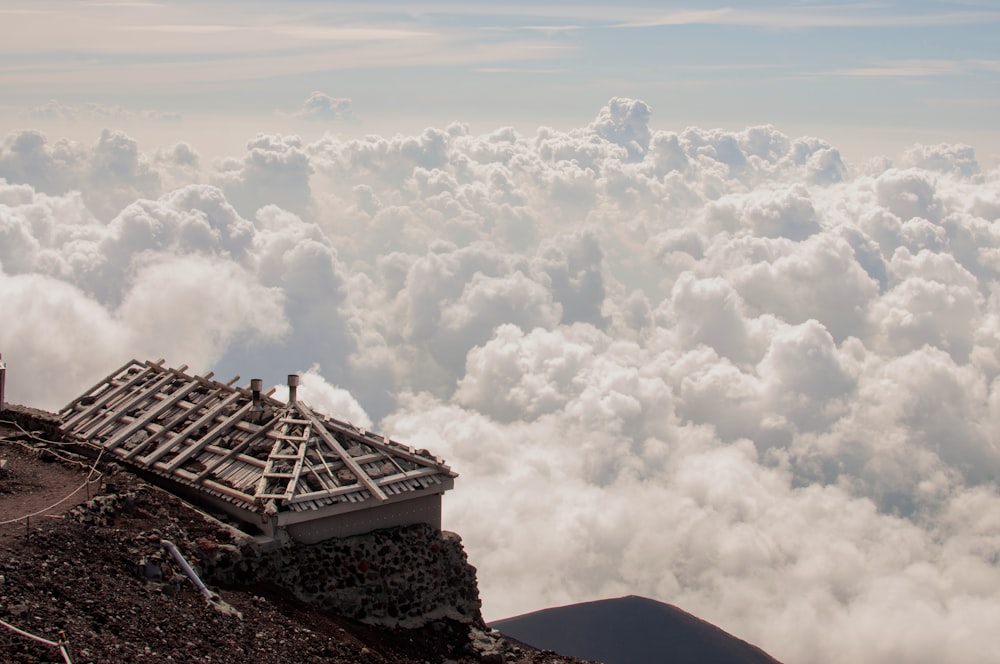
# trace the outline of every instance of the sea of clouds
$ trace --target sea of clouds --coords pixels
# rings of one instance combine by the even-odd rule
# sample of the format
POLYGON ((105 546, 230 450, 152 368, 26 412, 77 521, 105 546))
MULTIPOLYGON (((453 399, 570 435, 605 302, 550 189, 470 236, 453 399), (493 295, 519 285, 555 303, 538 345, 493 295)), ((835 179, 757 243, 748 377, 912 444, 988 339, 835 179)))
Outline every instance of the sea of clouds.
POLYGON ((8 364, 8 399, 56 409, 131 357, 166 360, 196 372, 263 377, 277 385, 290 372, 303 371, 303 398, 321 409, 437 453, 462 475, 445 500, 445 526, 460 533, 478 573, 488 620, 559 604, 635 593, 674 603, 761 646, 785 662, 989 662, 1000 652, 1000 291, 1000 168, 981 166, 968 145, 915 146, 900 160, 849 164, 821 138, 792 138, 767 125, 739 131, 654 129, 649 106, 638 100, 612 99, 588 126, 565 132, 543 127, 527 136, 505 127, 479 136, 460 123, 410 136, 326 137, 312 144, 290 135, 257 135, 242 154, 207 165, 187 143, 147 153, 122 132, 105 131, 91 145, 15 130, 0 142, 0 350, 8 364))

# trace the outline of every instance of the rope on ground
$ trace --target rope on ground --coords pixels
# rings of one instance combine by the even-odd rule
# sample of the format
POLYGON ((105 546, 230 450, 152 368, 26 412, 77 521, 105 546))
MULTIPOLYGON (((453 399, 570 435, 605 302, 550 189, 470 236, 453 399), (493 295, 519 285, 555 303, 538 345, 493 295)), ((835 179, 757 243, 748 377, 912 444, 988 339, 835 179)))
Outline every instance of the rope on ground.
POLYGON ((73 442, 61 441, 47 439, 40 436, 37 431, 29 431, 23 427, 17 420, 1 419, 0 424, 17 428, 20 431, 24 434, 34 439, 51 445, 60 446, 70 446, 74 444, 73 442))
POLYGON ((103 447, 92 467, 90 467, 87 478, 84 483, 60 500, 53 504, 43 509, 12 519, 0 521, 0 525, 5 525, 18 522, 22 520, 43 514, 48 511, 69 500, 82 490, 88 487, 92 482, 101 478, 103 474, 97 471, 97 466, 103 454, 103 447), (96 471, 98 477, 92 479, 96 471))
POLYGON ((59 642, 52 641, 25 631, 18 628, 0 619, 0 625, 24 637, 49 646, 59 648, 62 656, 66 664, 72 664, 68 651, 66 646, 68 642, 65 636, 65 633, 61 633, 59 642))
MULTIPOLYGON (((15 427, 24 435, 33 440, 58 447, 63 447, 70 444, 56 441, 52 441, 41 437, 36 434, 25 429, 17 422, 10 420, 0 420, 0 425, 7 425, 15 427)), ((59 451, 47 448, 46 451, 67 462, 82 466, 86 468, 87 465, 77 460, 63 456, 59 451)), ((17 444, 28 449, 37 449, 6 436, 0 436, 0 440, 9 443, 17 444)))
POLYGON ((12 519, 0 521, 0 525, 5 525, 43 514, 48 511, 67 501, 80 491, 84 489, 90 484, 91 480, 89 479, 62 499, 43 509, 12 519))
POLYGON ((23 428, 17 421, 3 419, 5 420, 0 420, 0 424, 8 425, 15 427, 25 434, 32 438, 48 444, 59 446, 67 446, 73 444, 63 441, 56 441, 45 439, 33 432, 30 432, 23 428))

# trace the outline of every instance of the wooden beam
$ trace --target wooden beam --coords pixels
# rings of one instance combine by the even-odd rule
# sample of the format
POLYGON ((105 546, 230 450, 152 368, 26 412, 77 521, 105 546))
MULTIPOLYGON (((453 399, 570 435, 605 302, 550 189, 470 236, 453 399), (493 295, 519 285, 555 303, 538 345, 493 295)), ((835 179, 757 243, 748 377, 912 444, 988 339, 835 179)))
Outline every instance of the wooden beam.
POLYGON ((154 434, 125 454, 123 458, 128 460, 137 456, 160 438, 167 435, 183 422, 198 412, 204 409, 214 410, 222 401, 220 398, 224 393, 221 387, 206 395, 197 403, 180 400, 175 405, 183 410, 163 425, 149 424, 149 428, 155 429, 154 434))
MULTIPOLYGON (((208 464, 205 470, 198 473, 193 480, 197 483, 202 481, 216 469, 228 460, 238 456, 248 447, 256 441, 268 435, 274 423, 280 419, 280 415, 276 414, 271 420, 264 425, 257 431, 232 448, 227 451, 227 453, 208 464)), ((267 463, 261 462, 265 468, 267 463)))
POLYGON ((201 386, 199 382, 192 380, 189 384, 179 389, 158 405, 145 413, 143 417, 137 419, 127 426, 120 430, 103 444, 106 450, 113 450, 121 444, 129 437, 144 427, 182 400, 189 394, 201 386))
POLYGON ((289 499, 294 495, 295 487, 298 482, 302 472, 308 445, 308 438, 299 444, 298 457, 294 467, 289 481, 286 485, 284 499, 289 499))
POLYGON ((227 406, 241 396, 239 392, 232 392, 225 400, 211 408, 205 414, 189 425, 180 433, 167 441, 147 456, 136 459, 141 463, 151 466, 161 458, 203 426, 212 421, 218 416, 221 409, 227 406))
POLYGON ((295 408, 307 419, 313 423, 313 429, 344 462, 369 491, 378 501, 382 502, 388 499, 386 495, 351 456, 329 432, 323 422, 302 402, 296 402, 290 406, 295 408))
POLYGON ((237 421, 241 419, 248 413, 254 404, 251 402, 247 402, 233 414, 214 427, 203 437, 196 442, 185 449, 172 461, 168 465, 168 471, 172 472, 201 451, 230 428, 237 421))
POLYGON ((130 395, 122 402, 115 405, 96 425, 92 425, 81 434, 85 438, 89 439, 95 436, 108 425, 113 423, 135 406, 149 398, 151 394, 158 392, 162 387, 171 381, 176 380, 175 376, 169 372, 162 372, 166 374, 151 384, 140 388, 138 394, 130 395))
MULTIPOLYGON (((285 501, 286 504, 296 504, 326 497, 334 497, 355 491, 359 491, 363 488, 360 483, 323 491, 316 491, 300 494, 291 499, 285 501)), ((415 479, 421 477, 431 476, 439 473, 432 469, 424 468, 417 470, 410 471, 378 479, 377 483, 382 486, 410 479, 415 479)))
POLYGON ((99 388, 106 387, 113 388, 113 385, 109 385, 114 378, 125 372, 133 366, 140 367, 144 365, 137 360, 133 359, 124 365, 108 375, 103 379, 92 386, 85 392, 72 402, 60 410, 57 414, 62 415, 76 407, 82 400, 94 394, 99 388))
POLYGON ((408 451, 402 445, 390 443, 388 437, 379 435, 369 432, 365 432, 360 435, 349 432, 344 432, 348 435, 363 443, 388 454, 398 456, 405 459, 423 466, 434 466, 440 468, 447 468, 449 467, 433 458, 429 458, 408 451))
MULTIPOLYGON (((201 384, 207 388, 213 389, 214 393, 206 394, 198 403, 182 400, 175 405, 185 411, 179 414, 163 425, 149 423, 148 428, 153 429, 155 434, 128 452, 123 458, 131 459, 140 453, 156 440, 169 433, 182 422, 205 408, 217 408, 220 403, 210 404, 212 400, 219 398, 222 394, 231 394, 230 388, 220 383, 197 377, 193 377, 201 384)), ((235 424, 235 428, 248 433, 255 434, 259 427, 250 423, 241 421, 235 424)), ((276 390, 273 388, 263 396, 269 396, 276 390)), ((126 415, 122 420, 129 420, 126 415)), ((273 402, 278 404, 284 406, 279 402, 273 402)))
MULTIPOLYGON (((133 386, 149 374, 157 365, 147 363, 137 374, 120 385, 105 392, 92 404, 77 413, 64 422, 61 426, 63 430, 68 432, 78 423, 95 411, 103 406, 117 395, 133 386)), ((130 363, 108 378, 107 381, 112 381, 116 376, 134 366, 130 363)), ((160 360, 161 363, 165 360, 160 360)))

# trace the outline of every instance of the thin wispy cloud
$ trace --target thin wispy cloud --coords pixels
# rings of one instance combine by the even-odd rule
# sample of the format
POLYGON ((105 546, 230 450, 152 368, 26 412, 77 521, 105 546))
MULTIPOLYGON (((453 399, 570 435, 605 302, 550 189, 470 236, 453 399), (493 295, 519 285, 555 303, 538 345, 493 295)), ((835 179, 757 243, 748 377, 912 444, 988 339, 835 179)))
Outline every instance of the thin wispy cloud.
POLYGON ((948 60, 900 60, 885 62, 869 66, 835 70, 826 73, 837 76, 876 77, 933 77, 962 75, 979 71, 1000 71, 1000 61, 948 60))
POLYGON ((806 7, 796 10, 775 11, 768 8, 743 9, 725 8, 710 10, 688 10, 660 13, 625 10, 625 14, 633 14, 634 18, 614 25, 620 28, 646 28, 691 25, 725 25, 764 28, 787 29, 820 28, 910 28, 949 25, 971 25, 1000 22, 1000 12, 995 11, 933 12, 925 13, 869 11, 849 5, 844 11, 829 11, 829 7, 815 9, 806 7))
POLYGON ((473 71, 481 73, 527 74, 550 75, 562 74, 566 73, 567 69, 542 69, 524 68, 502 67, 478 67, 473 69, 473 71))
POLYGON ((176 24, 172 25, 164 24, 158 25, 121 25, 116 27, 115 30, 137 32, 155 32, 179 34, 212 34, 238 31, 248 29, 242 26, 211 24, 190 24, 184 25, 176 24))

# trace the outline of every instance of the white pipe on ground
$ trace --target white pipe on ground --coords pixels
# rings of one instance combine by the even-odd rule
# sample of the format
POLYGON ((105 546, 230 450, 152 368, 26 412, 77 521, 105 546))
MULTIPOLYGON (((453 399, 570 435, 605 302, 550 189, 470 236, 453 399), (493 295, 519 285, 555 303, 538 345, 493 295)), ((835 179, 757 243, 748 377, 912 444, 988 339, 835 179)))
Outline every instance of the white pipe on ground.
POLYGON ((176 546, 171 542, 162 538, 159 543, 169 552, 184 571, 185 573, 195 586, 209 601, 214 601, 218 598, 208 589, 188 563, 176 546))

